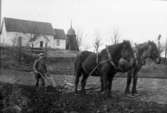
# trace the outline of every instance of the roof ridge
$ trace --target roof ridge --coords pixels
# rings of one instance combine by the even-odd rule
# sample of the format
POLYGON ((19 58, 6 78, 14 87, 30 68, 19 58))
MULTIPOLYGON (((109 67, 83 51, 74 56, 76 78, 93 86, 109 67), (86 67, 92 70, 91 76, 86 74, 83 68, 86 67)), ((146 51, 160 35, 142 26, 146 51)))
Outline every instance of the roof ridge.
POLYGON ((18 19, 14 18, 4 17, 5 25, 6 25, 6 29, 7 31, 16 32, 28 33, 39 34, 47 34, 54 35, 54 30, 51 23, 47 22, 34 21, 28 20, 18 19))
POLYGON ((8 19, 21 21, 29 22, 42 23, 46 23, 50 24, 52 23, 42 21, 32 20, 21 19, 9 17, 4 17, 4 19, 8 19))

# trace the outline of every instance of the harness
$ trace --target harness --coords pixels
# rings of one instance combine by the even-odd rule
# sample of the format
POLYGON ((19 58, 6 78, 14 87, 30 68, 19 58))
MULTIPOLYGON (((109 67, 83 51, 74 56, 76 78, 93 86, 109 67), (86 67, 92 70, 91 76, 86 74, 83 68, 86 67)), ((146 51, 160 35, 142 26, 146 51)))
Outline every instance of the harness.
POLYGON ((119 69, 113 61, 113 59, 109 51, 108 47, 106 47, 106 50, 108 59, 106 60, 102 60, 104 61, 99 62, 99 58, 97 53, 96 57, 96 61, 97 65, 93 68, 89 74, 89 75, 93 75, 92 74, 97 68, 100 64, 103 64, 109 61, 109 62, 114 68, 115 69, 119 69))
POLYGON ((109 51, 108 47, 106 47, 106 51, 109 59, 108 59, 112 66, 116 69, 118 68, 115 63, 114 63, 111 55, 109 51))

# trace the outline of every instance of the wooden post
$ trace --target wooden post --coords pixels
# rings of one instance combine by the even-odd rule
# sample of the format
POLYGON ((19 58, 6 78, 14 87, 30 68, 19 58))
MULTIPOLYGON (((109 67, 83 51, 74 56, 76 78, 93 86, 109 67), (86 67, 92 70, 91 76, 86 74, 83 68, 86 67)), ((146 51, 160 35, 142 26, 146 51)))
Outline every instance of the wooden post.
POLYGON ((1 0, 0 1, 0 29, 1 27, 1 22, 2 10, 2 4, 1 0))
POLYGON ((167 55, 167 48, 165 48, 165 57, 164 64, 166 64, 166 61, 167 57, 166 59, 167 55))
POLYGON ((20 64, 21 60, 22 54, 21 56, 22 52, 22 37, 19 37, 18 40, 18 60, 20 64))
POLYGON ((45 48, 44 53, 47 57, 47 50, 48 52, 47 47, 47 43, 45 43, 45 48))
POLYGON ((159 54, 161 51, 161 43, 160 45, 161 34, 159 34, 158 37, 158 44, 159 54))

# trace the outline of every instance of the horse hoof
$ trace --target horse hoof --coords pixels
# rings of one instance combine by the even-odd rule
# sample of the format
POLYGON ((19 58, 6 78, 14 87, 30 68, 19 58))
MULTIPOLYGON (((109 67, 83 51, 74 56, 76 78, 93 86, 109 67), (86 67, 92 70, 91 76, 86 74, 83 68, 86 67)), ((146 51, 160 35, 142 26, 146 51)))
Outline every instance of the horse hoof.
POLYGON ((128 97, 132 98, 133 96, 133 95, 129 93, 124 95, 127 97, 128 97))
POLYGON ((112 98, 112 93, 107 94, 108 97, 111 98, 112 98))
POLYGON ((111 93, 104 93, 105 97, 110 98, 112 97, 111 93))
POLYGON ((85 95, 86 93, 86 91, 83 91, 81 90, 80 94, 85 95))
POLYGON ((78 93, 74 93, 75 96, 76 94, 76 96, 80 94, 78 93))
POLYGON ((132 90, 131 94, 132 93, 133 94, 137 94, 139 92, 136 90, 132 90))
POLYGON ((130 91, 125 91, 125 95, 131 94, 130 93, 130 91))
POLYGON ((78 91, 76 90, 73 92, 76 94, 78 94, 78 91))
POLYGON ((131 94, 136 97, 136 96, 140 96, 139 95, 138 93, 133 93, 135 94, 131 94))
POLYGON ((132 98, 134 98, 136 96, 129 94, 128 93, 127 97, 132 98))
POLYGON ((125 96, 128 96, 126 97, 134 98, 140 95, 138 94, 129 94, 125 96))
POLYGON ((104 95, 106 93, 104 91, 100 91, 100 94, 104 95))

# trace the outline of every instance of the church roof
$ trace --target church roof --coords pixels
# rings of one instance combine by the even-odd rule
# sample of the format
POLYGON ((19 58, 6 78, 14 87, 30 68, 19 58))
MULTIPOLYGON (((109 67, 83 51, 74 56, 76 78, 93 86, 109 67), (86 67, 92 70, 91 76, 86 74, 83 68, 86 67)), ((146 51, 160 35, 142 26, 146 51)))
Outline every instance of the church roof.
POLYGON ((55 32, 54 39, 66 39, 66 37, 65 33, 63 29, 54 29, 55 32))
POLYGON ((44 22, 33 21, 18 19, 13 18, 9 18, 5 17, 4 20, 6 26, 6 30, 10 32, 17 32, 28 33, 37 34, 50 35, 54 35, 54 31, 52 25, 50 23, 44 22))
POLYGON ((71 25, 71 28, 68 30, 67 35, 76 35, 75 32, 75 31, 72 27, 71 25))

